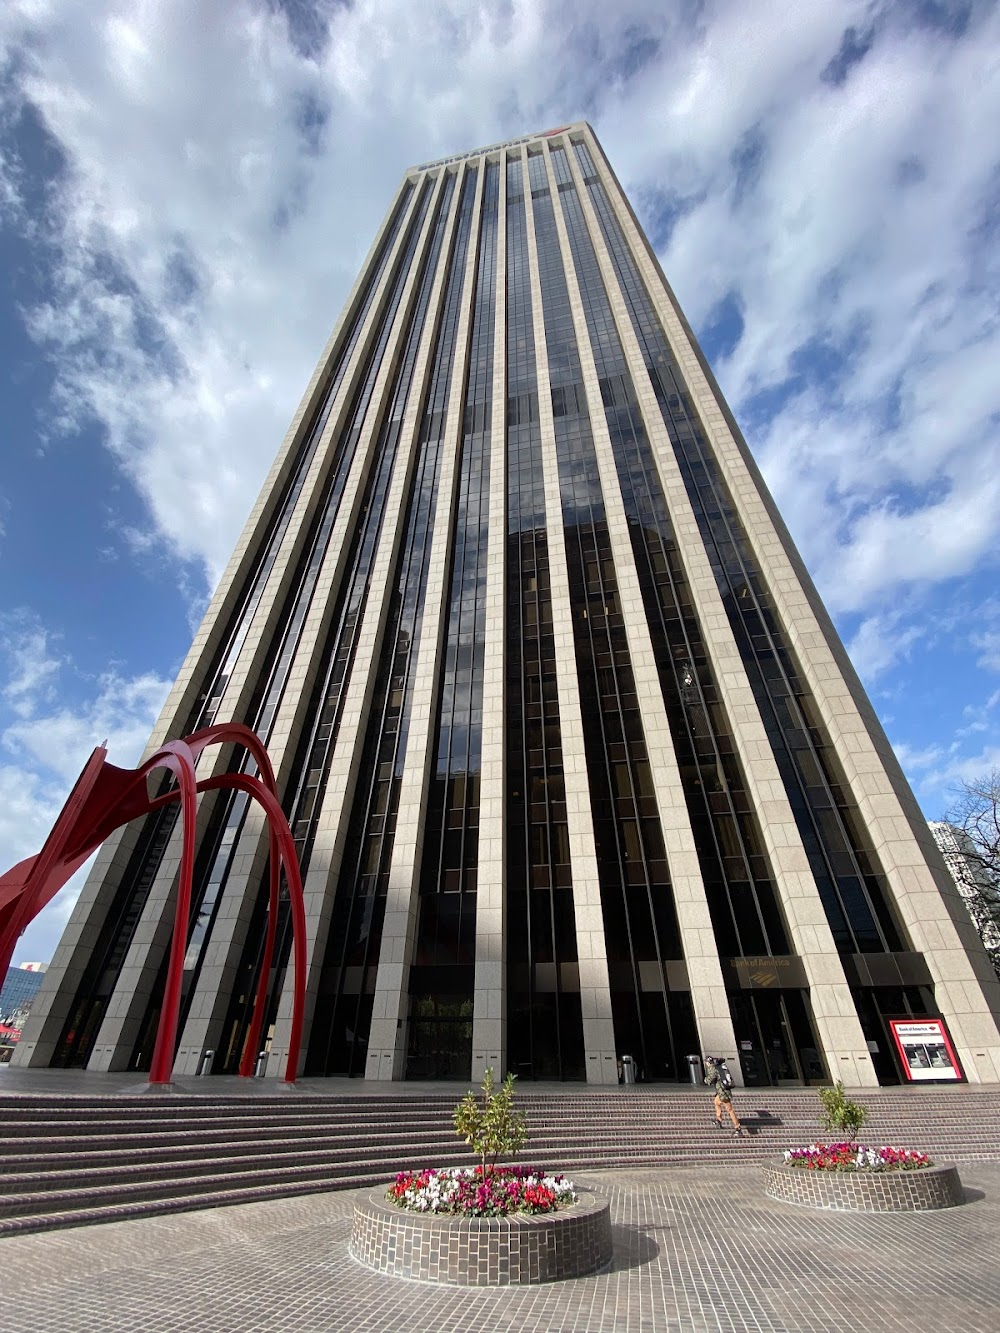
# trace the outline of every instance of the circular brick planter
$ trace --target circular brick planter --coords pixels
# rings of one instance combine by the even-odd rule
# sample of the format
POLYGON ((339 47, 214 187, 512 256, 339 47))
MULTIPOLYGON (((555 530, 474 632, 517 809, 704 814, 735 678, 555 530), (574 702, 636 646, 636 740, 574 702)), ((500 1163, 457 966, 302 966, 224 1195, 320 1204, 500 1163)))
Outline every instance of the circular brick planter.
POLYGON ((819 1209, 882 1212, 935 1210, 959 1205, 965 1201, 957 1167, 947 1164, 918 1169, 874 1172, 842 1172, 792 1167, 783 1163, 765 1170, 765 1192, 770 1198, 819 1209))
POLYGON ((583 1191, 577 1204, 552 1214, 473 1218, 418 1213, 398 1208, 386 1202, 383 1191, 372 1191, 367 1200, 355 1205, 350 1253, 363 1264, 388 1275, 465 1286, 527 1285, 593 1274, 607 1267, 613 1257, 609 1203, 583 1191))

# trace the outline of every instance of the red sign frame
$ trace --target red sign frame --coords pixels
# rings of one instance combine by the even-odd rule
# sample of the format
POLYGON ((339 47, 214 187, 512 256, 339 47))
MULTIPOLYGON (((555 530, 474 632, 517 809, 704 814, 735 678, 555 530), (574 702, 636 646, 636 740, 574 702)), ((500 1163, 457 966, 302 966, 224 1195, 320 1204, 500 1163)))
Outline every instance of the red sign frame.
POLYGON ((900 1066, 907 1082, 948 1082, 965 1081, 965 1077, 943 1018, 939 1016, 902 1016, 886 1020, 898 1054, 900 1066))

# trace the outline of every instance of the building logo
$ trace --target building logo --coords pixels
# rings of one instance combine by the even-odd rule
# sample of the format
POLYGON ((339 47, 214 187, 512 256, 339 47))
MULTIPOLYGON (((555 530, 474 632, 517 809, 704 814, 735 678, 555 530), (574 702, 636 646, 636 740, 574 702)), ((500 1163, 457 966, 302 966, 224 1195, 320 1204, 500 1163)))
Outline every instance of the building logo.
POLYGON ((733 973, 738 980, 738 989, 791 989, 804 988, 807 984, 802 961, 796 956, 762 956, 733 957, 728 960, 733 973))
POLYGON ((755 987, 765 988, 774 985, 777 981, 777 976, 775 972, 771 971, 766 972, 758 970, 750 973, 750 978, 755 987))

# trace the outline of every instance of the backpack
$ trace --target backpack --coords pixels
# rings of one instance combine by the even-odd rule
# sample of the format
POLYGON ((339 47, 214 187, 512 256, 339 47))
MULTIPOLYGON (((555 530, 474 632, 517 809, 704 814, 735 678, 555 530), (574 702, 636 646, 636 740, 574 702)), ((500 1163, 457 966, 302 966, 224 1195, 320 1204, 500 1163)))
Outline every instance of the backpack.
POLYGON ((732 1075, 724 1061, 712 1062, 709 1070, 704 1079, 705 1085, 712 1086, 717 1080, 720 1090, 730 1090, 733 1086, 732 1075))

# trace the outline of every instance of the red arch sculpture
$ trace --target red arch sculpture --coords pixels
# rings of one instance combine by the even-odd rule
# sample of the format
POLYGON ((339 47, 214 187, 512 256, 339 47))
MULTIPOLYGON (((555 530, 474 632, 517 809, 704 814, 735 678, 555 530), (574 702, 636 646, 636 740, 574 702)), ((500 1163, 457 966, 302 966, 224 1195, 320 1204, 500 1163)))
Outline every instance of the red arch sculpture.
POLYGON ((118 827, 173 801, 181 801, 182 853, 168 972, 148 1083, 170 1084, 174 1061, 194 869, 197 793, 220 788, 244 791, 261 804, 267 817, 270 846, 270 898, 265 948, 249 1032, 238 1071, 241 1077, 251 1076, 261 1031, 275 939, 281 868, 285 870, 292 916, 294 985, 292 1020, 285 1081, 295 1082, 301 1042, 305 993, 305 914, 300 872, 291 832, 277 797, 274 775, 264 744, 246 725, 231 723, 205 728, 180 740, 168 742, 134 771, 106 763, 106 749, 98 746, 88 760, 40 853, 24 860, 0 877, 0 979, 6 974, 18 936, 99 845, 118 827), (239 743, 252 755, 261 776, 255 778, 237 771, 197 781, 194 765, 207 745, 239 743), (159 797, 149 798, 146 782, 147 775, 162 767, 173 773, 177 786, 159 797))

